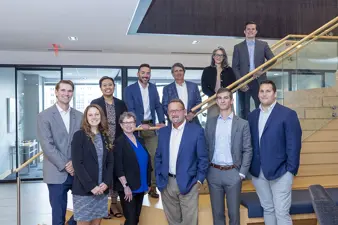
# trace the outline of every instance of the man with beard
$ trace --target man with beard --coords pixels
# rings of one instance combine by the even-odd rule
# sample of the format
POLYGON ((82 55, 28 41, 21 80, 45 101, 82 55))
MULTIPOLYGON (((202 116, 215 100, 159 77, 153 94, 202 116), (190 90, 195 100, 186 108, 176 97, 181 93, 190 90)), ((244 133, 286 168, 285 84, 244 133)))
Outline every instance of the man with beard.
POLYGON ((161 193, 162 202, 165 214, 169 224, 170 225, 182 224, 187 225, 198 225, 198 202, 199 190, 206 176, 208 168, 208 154, 206 148, 203 128, 195 123, 187 123, 185 118, 187 113, 183 102, 179 99, 172 99, 168 106, 168 113, 171 125, 159 130, 158 146, 156 151, 155 160, 155 170, 157 185, 161 193))
MULTIPOLYGON (((147 64, 141 64, 138 69, 138 81, 131 85, 126 88, 124 93, 125 97, 125 101, 127 105, 128 111, 133 112, 136 116, 136 125, 144 129, 140 132, 140 136, 144 139, 145 145, 150 154, 153 160, 157 145, 157 136, 155 131, 149 130, 150 126, 155 126, 161 127, 165 126, 165 121, 163 109, 161 104, 159 100, 159 95, 157 91, 156 85, 149 82, 151 75, 151 67, 147 64), (159 124, 156 124, 156 113, 158 120, 159 124)), ((160 198, 156 190, 156 181, 155 176, 153 171, 152 173, 151 184, 151 188, 149 192, 149 195, 154 198, 160 198)))
MULTIPOLYGON (((83 114, 75 109, 71 108, 69 104, 73 96, 74 86, 73 82, 69 80, 60 80, 55 87, 55 93, 57 100, 56 104, 38 114, 37 121, 37 133, 40 144, 44 154, 43 167, 43 178, 48 187, 49 193, 49 199, 52 210, 52 225, 64 225, 67 205, 67 192, 72 188, 74 172, 71 156, 71 144, 74 133, 80 129, 83 114)), ((69 225, 76 224, 72 216, 68 222, 69 225)))

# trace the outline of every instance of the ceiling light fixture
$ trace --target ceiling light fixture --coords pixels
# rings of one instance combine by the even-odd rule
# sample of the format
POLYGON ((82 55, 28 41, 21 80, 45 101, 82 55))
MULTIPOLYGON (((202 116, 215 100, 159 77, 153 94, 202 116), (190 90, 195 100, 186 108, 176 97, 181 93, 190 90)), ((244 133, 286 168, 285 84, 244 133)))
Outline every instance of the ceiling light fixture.
POLYGON ((194 44, 200 43, 198 42, 200 41, 195 40, 191 43, 194 44))
POLYGON ((77 41, 78 39, 78 37, 74 36, 70 36, 67 38, 71 41, 77 41))

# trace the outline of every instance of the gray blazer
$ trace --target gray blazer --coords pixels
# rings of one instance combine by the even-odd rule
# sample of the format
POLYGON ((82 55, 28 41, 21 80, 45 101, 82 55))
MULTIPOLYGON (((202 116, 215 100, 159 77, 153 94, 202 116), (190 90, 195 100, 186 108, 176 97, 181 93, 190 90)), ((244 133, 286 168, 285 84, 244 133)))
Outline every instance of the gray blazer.
MULTIPOLYGON (((232 121, 231 140, 231 152, 234 165, 238 168, 240 173, 247 176, 251 163, 253 151, 252 152, 251 138, 249 126, 248 121, 242 119, 235 115, 234 116, 232 121)), ((211 162, 214 154, 215 146, 215 136, 217 122, 219 115, 215 116, 217 117, 212 117, 208 119, 207 124, 206 122, 205 132, 207 147, 209 154, 209 161, 211 162)))
MULTIPOLYGON (((232 61, 232 67, 237 79, 239 79, 245 75, 249 73, 250 67, 250 62, 248 49, 246 41, 244 41, 234 46, 234 49, 232 61)), ((274 55, 270 49, 267 43, 267 42, 255 39, 254 61, 255 65, 256 68, 265 63, 265 59, 269 60, 274 57, 274 55)), ((267 79, 266 74, 262 74, 258 79, 259 84, 262 81, 267 79)), ((271 65, 276 62, 274 61, 270 66, 271 65)))
POLYGON ((44 181, 48 184, 61 184, 65 182, 67 178, 68 174, 64 168, 67 162, 71 160, 71 143, 73 135, 76 131, 80 129, 83 114, 75 109, 71 108, 70 115, 70 120, 69 135, 60 114, 56 106, 56 104, 38 114, 37 119, 37 131, 38 139, 41 145, 44 154, 43 167, 43 177, 44 181))

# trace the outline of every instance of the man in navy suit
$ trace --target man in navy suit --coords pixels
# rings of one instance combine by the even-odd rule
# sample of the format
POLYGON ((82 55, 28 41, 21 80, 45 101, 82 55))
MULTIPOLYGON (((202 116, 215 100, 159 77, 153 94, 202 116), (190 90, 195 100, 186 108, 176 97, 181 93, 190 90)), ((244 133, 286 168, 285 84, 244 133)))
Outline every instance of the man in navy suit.
POLYGON ((252 140, 253 152, 253 156, 250 171, 252 175, 252 180, 264 211, 264 216, 265 224, 272 225, 292 225, 292 220, 289 212, 291 205, 291 196, 293 179, 298 171, 300 160, 301 140, 302 132, 296 112, 276 102, 277 93, 275 84, 269 80, 264 80, 260 85, 258 97, 261 103, 259 107, 250 114, 248 118, 252 140))
POLYGON ((194 116, 196 115, 190 110, 194 107, 202 102, 199 90, 197 84, 189 81, 185 81, 184 77, 185 73, 185 67, 180 63, 175 63, 171 69, 172 74, 175 80, 174 82, 168 85, 163 88, 163 92, 162 103, 165 115, 169 118, 167 111, 169 102, 173 99, 181 99, 184 104, 186 109, 187 109, 187 113, 186 120, 190 122, 192 121, 200 125, 198 118, 194 116))
MULTIPOLYGON (((124 93, 125 101, 129 112, 133 112, 136 116, 136 122, 137 126, 141 127, 145 130, 140 132, 140 136, 144 139, 145 145, 150 154, 152 158, 154 158, 157 145, 157 136, 155 131, 150 131, 149 128, 155 125, 161 127, 165 126, 165 120, 162 106, 159 100, 159 96, 157 90, 156 85, 149 82, 151 75, 151 67, 147 64, 141 64, 138 69, 138 81, 131 85, 126 88, 124 93), (159 124, 156 124, 156 113, 158 120, 159 124)), ((149 195, 154 198, 158 198, 159 196, 156 190, 156 179, 153 171, 152 174, 151 187, 149 195)))
POLYGON ((169 225, 184 224, 197 225, 198 221, 198 203, 199 189, 205 179, 208 168, 208 153, 206 147, 204 132, 202 127, 194 123, 186 123, 186 112, 183 101, 177 99, 172 99, 168 106, 168 115, 172 125, 159 129, 158 146, 155 157, 155 170, 157 185, 161 193, 163 208, 169 225))

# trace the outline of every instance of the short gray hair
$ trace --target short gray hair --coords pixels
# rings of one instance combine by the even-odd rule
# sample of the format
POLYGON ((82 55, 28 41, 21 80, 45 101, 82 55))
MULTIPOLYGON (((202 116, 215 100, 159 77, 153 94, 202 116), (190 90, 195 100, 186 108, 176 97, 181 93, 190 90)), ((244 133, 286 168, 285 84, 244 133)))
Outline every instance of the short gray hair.
POLYGON ((132 112, 125 112, 122 114, 121 115, 119 119, 119 122, 120 124, 124 122, 122 121, 126 118, 130 118, 132 117, 136 123, 136 117, 134 113, 132 112))

